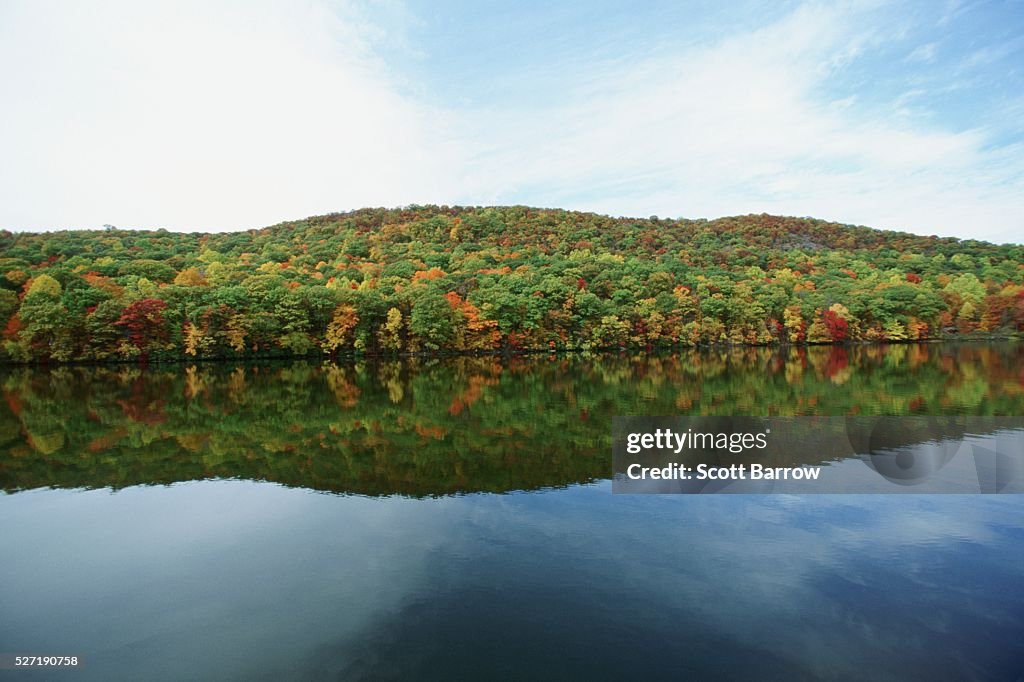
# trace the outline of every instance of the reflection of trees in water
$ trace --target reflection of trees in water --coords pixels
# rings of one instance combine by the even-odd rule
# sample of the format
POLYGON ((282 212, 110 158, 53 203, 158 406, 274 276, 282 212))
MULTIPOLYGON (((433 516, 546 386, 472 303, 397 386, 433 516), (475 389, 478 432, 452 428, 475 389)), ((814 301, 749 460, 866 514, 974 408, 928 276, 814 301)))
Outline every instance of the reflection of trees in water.
POLYGON ((218 477, 241 477, 340 492, 425 495, 469 491, 496 491, 561 485, 607 477, 610 473, 611 417, 618 415, 952 414, 1021 415, 1024 404, 1023 350, 1014 345, 930 345, 770 349, 727 348, 660 356, 598 355, 413 359, 320 365, 307 363, 247 365, 61 367, 50 371, 19 369, 2 376, 3 402, 0 406, 0 482, 6 491, 43 486, 112 487, 218 477))

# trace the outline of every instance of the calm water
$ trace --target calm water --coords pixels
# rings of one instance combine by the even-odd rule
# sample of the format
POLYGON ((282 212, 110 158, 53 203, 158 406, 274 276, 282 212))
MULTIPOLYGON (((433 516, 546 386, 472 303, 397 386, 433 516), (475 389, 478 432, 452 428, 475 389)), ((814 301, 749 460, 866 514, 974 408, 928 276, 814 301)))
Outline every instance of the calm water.
MULTIPOLYGON (((0 375, 0 530, 6 546, 0 564, 0 652, 76 654, 86 662, 60 679, 451 679, 679 678, 850 679, 1024 679, 1024 499, 1020 496, 626 496, 611 494, 611 416, 651 414, 1024 414, 1024 349, 1017 346, 929 346, 780 352, 749 350, 656 357, 473 359, 338 366, 300 365, 22 369, 0 375)), ((0 671, 0 676, 33 680, 32 673, 0 671)))

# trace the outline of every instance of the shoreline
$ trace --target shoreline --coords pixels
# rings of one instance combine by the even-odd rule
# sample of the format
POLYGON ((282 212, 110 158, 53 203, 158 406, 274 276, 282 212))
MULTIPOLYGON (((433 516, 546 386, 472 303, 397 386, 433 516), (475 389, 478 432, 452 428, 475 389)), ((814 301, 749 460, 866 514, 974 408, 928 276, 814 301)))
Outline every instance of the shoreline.
POLYGON ((973 335, 965 337, 888 341, 849 341, 841 343, 794 343, 740 344, 725 342, 713 344, 568 348, 496 349, 492 351, 471 351, 449 350, 391 353, 352 352, 333 355, 262 354, 258 355, 178 357, 99 359, 0 361, 0 369, 24 367, 50 368, 76 366, 122 366, 131 365, 143 367, 154 365, 220 364, 235 362, 279 362, 316 361, 324 363, 371 359, 376 360, 441 359, 466 358, 545 356, 597 354, 617 354, 650 355, 699 350, 767 349, 776 350, 819 348, 858 348, 939 344, 1004 343, 1024 343, 1024 335, 973 335))

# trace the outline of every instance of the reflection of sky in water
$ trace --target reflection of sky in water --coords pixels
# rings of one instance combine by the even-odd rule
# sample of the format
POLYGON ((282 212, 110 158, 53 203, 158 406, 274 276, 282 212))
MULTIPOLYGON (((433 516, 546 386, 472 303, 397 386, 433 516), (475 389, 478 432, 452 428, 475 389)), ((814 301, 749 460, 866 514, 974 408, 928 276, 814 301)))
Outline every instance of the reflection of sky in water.
MULTIPOLYGON (((956 437, 936 433, 934 437, 919 433, 899 445, 861 443, 855 448, 850 441, 845 452, 836 452, 835 442, 848 435, 834 427, 825 438, 830 446, 828 455, 811 443, 820 421, 833 421, 842 427, 845 417, 827 417, 789 424, 790 432, 782 442, 785 449, 790 441, 807 450, 798 456, 788 452, 789 465, 803 466, 818 475, 798 478, 753 478, 753 464, 742 459, 745 453, 737 453, 737 460, 730 459, 730 453, 699 453, 694 457, 675 453, 671 448, 656 450, 647 458, 624 451, 624 435, 617 436, 614 460, 615 477, 613 491, 624 494, 788 493, 949 493, 954 494, 989 493, 1024 493, 1024 424, 1019 417, 961 418, 967 431, 956 437), (673 467, 680 463, 689 467, 689 478, 647 478, 641 476, 642 467, 673 467), (701 478, 697 464, 709 465, 712 471, 726 470, 732 465, 745 467, 736 476, 717 474, 715 478, 701 478), (979 427, 979 433, 971 433, 971 426, 979 427)), ((915 421, 934 417, 882 417, 878 422, 895 431, 915 426, 915 421)), ((653 433, 654 428, 637 424, 624 427, 623 432, 653 433)), ((676 433, 684 432, 688 424, 685 418, 673 418, 676 433)), ((779 462, 767 456, 762 471, 775 471, 779 462)))
POLYGON ((1024 655, 1024 499, 1017 496, 612 496, 609 483, 546 492, 421 500, 338 497, 264 484, 223 481, 106 492, 38 491, 0 497, 0 523, 7 546, 0 568, 0 651, 78 653, 88 662, 80 672, 95 679, 286 678, 333 675, 456 678, 487 670, 499 677, 656 675, 664 677, 853 678, 1006 679, 1024 655))

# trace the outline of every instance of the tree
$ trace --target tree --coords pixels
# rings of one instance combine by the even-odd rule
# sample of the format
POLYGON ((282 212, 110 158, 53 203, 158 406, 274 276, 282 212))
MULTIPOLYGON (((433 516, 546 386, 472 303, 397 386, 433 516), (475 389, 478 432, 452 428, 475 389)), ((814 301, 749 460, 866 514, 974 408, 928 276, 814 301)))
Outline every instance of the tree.
POLYGON ((402 346, 402 338, 403 316, 398 308, 392 307, 388 310, 386 322, 382 324, 378 336, 380 347, 386 352, 397 352, 401 350, 402 346))
POLYGON ((423 347, 436 350, 444 347, 453 339, 455 332, 455 314, 445 296, 438 293, 428 292, 415 300, 410 320, 409 329, 423 347))
POLYGON ((244 314, 237 313, 231 316, 226 329, 226 337, 229 347, 237 353, 245 352, 246 347, 246 341, 249 330, 249 318, 244 314))
POLYGON ((143 299, 131 303, 122 313, 120 317, 114 324, 126 330, 128 344, 122 347, 122 353, 129 356, 137 356, 146 359, 151 351, 163 349, 169 335, 166 321, 164 317, 164 311, 167 307, 166 301, 157 299, 143 299))
POLYGON ((630 325, 628 321, 620 320, 616 315, 606 315, 601 318, 600 323, 595 331, 595 342, 599 347, 608 348, 616 348, 627 345, 629 340, 630 325))
POLYGON ((186 322, 184 330, 185 353, 194 356, 206 356, 212 348, 214 344, 214 339, 199 325, 194 324, 190 322, 186 322))
POLYGON ((831 313, 834 315, 831 310, 823 312, 820 308, 817 310, 814 318, 806 333, 806 339, 808 343, 831 343, 835 340, 830 332, 830 327, 824 316, 831 313))
POLYGON ((455 347, 460 350, 481 351, 491 350, 497 347, 501 339, 499 328, 497 321, 482 319, 478 308, 469 302, 464 300, 456 292, 449 292, 446 297, 456 317, 455 347))
POLYGON ((32 280, 26 293, 26 298, 33 296, 44 296, 55 299, 61 296, 62 288, 59 282, 49 275, 42 274, 32 280))
POLYGON ((845 307, 840 304, 836 303, 826 310, 823 317, 829 338, 836 343, 841 343, 847 340, 849 336, 849 312, 845 307))
POLYGON ((333 355, 346 346, 350 345, 353 339, 352 333, 359 321, 359 316, 354 307, 347 304, 341 304, 336 307, 331 321, 328 326, 324 340, 321 345, 324 351, 333 355))
POLYGON ((806 337, 806 324, 802 317, 800 305, 793 305, 785 307, 783 323, 787 332, 787 338, 790 343, 799 343, 804 341, 806 337))
POLYGON ((209 286, 209 283, 204 275, 195 267, 190 267, 183 270, 174 278, 173 283, 179 286, 193 287, 198 286, 209 286))
POLYGON ((31 354, 37 357, 54 359, 59 361, 70 360, 75 355, 74 341, 72 333, 73 325, 61 298, 61 285, 53 278, 43 273, 31 281, 26 294, 21 303, 18 315, 22 328, 19 336, 31 354))
POLYGON ((19 308, 20 303, 17 295, 12 291, 4 289, 0 289, 0 324, 6 324, 12 315, 16 313, 19 308))

